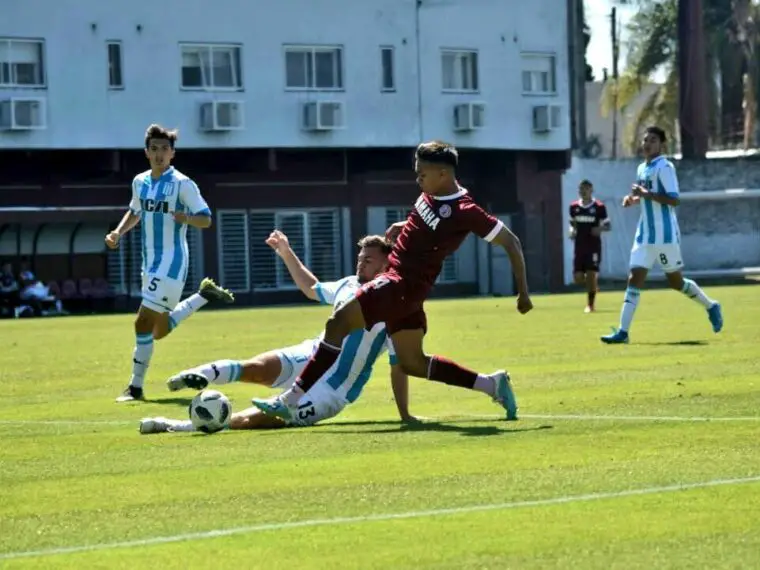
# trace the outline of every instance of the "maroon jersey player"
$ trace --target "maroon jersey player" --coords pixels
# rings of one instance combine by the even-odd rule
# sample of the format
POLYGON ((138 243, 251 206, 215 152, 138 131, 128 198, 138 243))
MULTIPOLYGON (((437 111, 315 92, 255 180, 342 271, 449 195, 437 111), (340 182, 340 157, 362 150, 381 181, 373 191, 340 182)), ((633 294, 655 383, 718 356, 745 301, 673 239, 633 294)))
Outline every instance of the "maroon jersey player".
POLYGON ((444 259, 456 250, 470 233, 505 248, 517 280, 517 310, 524 314, 533 308, 528 292, 524 259, 519 239, 497 219, 483 210, 457 181, 458 151, 450 144, 435 141, 421 144, 414 155, 417 181, 422 191, 406 221, 392 225, 387 234, 394 242, 388 270, 363 286, 352 300, 340 307, 327 321, 323 340, 293 387, 276 398, 265 400, 254 399, 253 403, 265 413, 287 419, 294 414, 297 402, 336 361, 343 347, 343 341, 352 331, 364 328, 368 329, 380 322, 384 322, 395 349, 399 365, 409 375, 483 392, 505 407, 507 419, 517 419, 517 405, 508 374, 504 370, 486 375, 465 368, 444 357, 427 355, 423 350, 423 340, 427 327, 423 304, 440 272, 444 259))
POLYGON ((574 240, 574 250, 573 269, 575 282, 579 285, 586 285, 588 301, 585 312, 594 312, 596 293, 598 289, 598 274, 602 256, 602 246, 601 233, 611 229, 606 207, 601 201, 593 198, 593 184, 587 180, 583 180, 579 186, 579 199, 571 203, 569 210, 570 227, 569 234, 570 239, 574 240))

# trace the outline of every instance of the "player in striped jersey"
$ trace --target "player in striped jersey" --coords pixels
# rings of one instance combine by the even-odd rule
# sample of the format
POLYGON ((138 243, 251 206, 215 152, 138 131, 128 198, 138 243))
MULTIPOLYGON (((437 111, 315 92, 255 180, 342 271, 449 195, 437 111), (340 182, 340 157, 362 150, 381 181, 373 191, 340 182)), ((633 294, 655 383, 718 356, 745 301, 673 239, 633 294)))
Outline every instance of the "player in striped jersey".
MULTIPOLYGON (((377 323, 368 330, 355 331, 344 340, 342 354, 338 360, 299 403, 295 415, 288 421, 265 415, 255 407, 244 410, 233 415, 228 426, 232 429, 264 429, 285 427, 289 425, 304 426, 311 425, 339 414, 345 407, 358 399, 370 377, 374 363, 383 352, 388 351, 391 367, 391 382, 401 421, 415 421, 408 411, 408 378, 399 367, 394 350, 383 323, 377 323)), ((184 371, 167 380, 168 388, 173 391, 184 388, 203 389, 210 383, 218 385, 241 381, 283 390, 291 387, 322 340, 322 335, 293 346, 263 353, 246 361, 221 360, 184 371)), ((322 283, 305 267, 292 250, 285 234, 275 230, 266 241, 284 261, 295 283, 308 298, 338 308, 353 298, 361 285, 370 281, 386 269, 391 246, 383 236, 367 236, 360 240, 356 274, 333 282, 322 283)), ((190 420, 175 420, 158 417, 142 419, 139 431, 144 434, 172 431, 195 431, 190 420)))
POLYGON ((630 272, 619 327, 611 334, 601 337, 602 342, 609 344, 620 344, 629 342, 629 331, 640 296, 640 291, 652 266, 657 262, 664 271, 670 287, 681 292, 705 308, 714 333, 718 333, 722 329, 723 319, 720 303, 709 298, 693 280, 684 278, 682 274, 683 264, 680 247, 680 235, 675 208, 679 205, 679 187, 674 165, 662 155, 666 137, 664 131, 658 127, 648 127, 641 145, 646 160, 638 166, 637 182, 633 184, 631 193, 623 198, 622 206, 629 207, 640 203, 641 209, 640 219, 630 258, 630 272))
POLYGON ((153 341, 165 337, 180 323, 209 302, 214 301, 234 302, 234 298, 230 292, 218 286, 210 279, 203 280, 197 293, 179 303, 187 278, 189 258, 186 236, 188 225, 203 229, 210 227, 212 219, 210 211, 197 186, 191 179, 178 171, 171 164, 175 151, 176 133, 154 124, 148 127, 145 136, 145 153, 151 169, 134 177, 129 208, 116 229, 108 233, 105 239, 106 245, 113 249, 118 247, 121 237, 139 224, 141 233, 142 253, 142 302, 135 322, 136 344, 133 355, 133 370, 129 385, 117 401, 122 402, 144 399, 143 385, 153 350, 153 341))

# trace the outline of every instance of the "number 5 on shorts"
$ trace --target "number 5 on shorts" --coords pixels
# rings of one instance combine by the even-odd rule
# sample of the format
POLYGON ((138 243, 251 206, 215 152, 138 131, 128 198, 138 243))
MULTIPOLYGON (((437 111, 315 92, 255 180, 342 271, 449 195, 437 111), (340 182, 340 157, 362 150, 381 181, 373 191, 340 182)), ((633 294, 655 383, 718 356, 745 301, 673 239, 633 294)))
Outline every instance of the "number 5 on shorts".
POLYGON ((150 281, 148 288, 148 291, 152 292, 156 291, 159 285, 160 281, 160 279, 156 277, 152 277, 150 281))

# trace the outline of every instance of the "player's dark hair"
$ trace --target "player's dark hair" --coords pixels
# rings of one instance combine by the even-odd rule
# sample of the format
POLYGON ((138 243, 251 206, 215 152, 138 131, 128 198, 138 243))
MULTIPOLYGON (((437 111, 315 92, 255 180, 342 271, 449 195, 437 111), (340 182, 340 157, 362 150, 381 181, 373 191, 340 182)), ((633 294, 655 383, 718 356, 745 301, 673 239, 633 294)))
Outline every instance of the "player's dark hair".
POLYGON ((171 148, 174 148, 178 137, 178 132, 176 129, 170 130, 158 124, 152 124, 146 129, 145 136, 145 149, 149 148, 151 139, 164 140, 169 142, 171 148))
POLYGON ((377 248, 385 255, 389 255, 392 250, 392 243, 384 237, 379 235, 369 235, 362 237, 357 243, 358 248, 377 248))
POLYGON ((645 131, 648 134, 653 134, 657 136, 661 143, 667 143, 667 138, 664 130, 659 127, 655 126, 648 126, 645 131))
POLYGON ((592 187, 593 189, 593 185, 591 181, 587 179, 583 179, 579 184, 579 188, 582 187, 592 187))
POLYGON ((458 150, 452 145, 442 141, 431 141, 420 144, 417 148, 415 154, 415 158, 420 161, 437 164, 447 165, 455 169, 458 167, 458 150))

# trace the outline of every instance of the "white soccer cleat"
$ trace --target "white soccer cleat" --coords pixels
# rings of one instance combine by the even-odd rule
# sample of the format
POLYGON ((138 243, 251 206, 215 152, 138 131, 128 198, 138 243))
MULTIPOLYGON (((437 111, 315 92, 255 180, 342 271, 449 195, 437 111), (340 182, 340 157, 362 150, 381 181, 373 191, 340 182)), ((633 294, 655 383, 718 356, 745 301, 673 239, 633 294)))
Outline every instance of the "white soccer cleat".
POLYGON ((147 434, 164 433, 172 431, 171 421, 163 417, 157 417, 153 418, 144 418, 140 421, 139 430, 140 434, 147 434))

